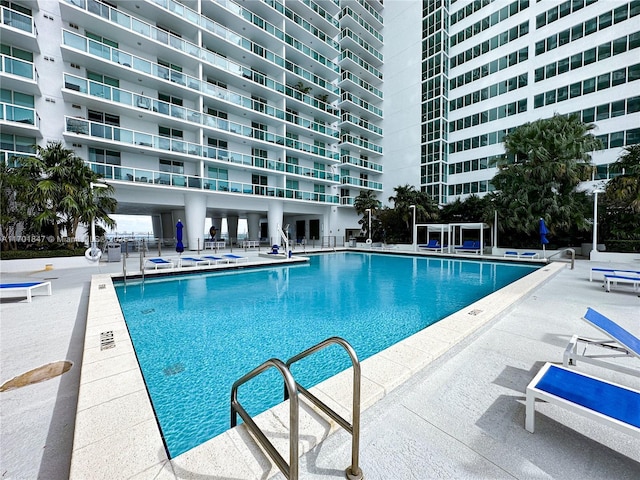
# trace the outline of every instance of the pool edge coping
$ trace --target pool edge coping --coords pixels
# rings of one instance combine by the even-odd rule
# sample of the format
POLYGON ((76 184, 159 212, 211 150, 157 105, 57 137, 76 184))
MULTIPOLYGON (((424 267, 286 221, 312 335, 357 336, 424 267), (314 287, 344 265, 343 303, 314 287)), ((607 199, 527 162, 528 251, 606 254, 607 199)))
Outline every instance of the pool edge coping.
MULTIPOLYGON (((212 472, 237 478, 262 479, 271 476, 279 471, 253 440, 244 426, 236 427, 170 460, 140 371, 112 280, 114 274, 92 275, 89 299, 70 473, 70 479, 97 478, 113 479, 152 475, 156 478, 179 478, 212 472)), ((522 299, 564 269, 567 263, 550 263, 399 342, 362 362, 361 411, 371 406, 453 347, 491 321, 501 317, 522 299)), ((299 454, 306 453, 336 431, 338 426, 301 400, 299 454)), ((351 368, 312 387, 312 392, 348 419, 351 411, 351 368)), ((286 401, 255 417, 255 421, 267 434, 281 452, 288 452, 288 409, 286 401)), ((349 466, 351 459, 345 458, 343 467, 349 466)))

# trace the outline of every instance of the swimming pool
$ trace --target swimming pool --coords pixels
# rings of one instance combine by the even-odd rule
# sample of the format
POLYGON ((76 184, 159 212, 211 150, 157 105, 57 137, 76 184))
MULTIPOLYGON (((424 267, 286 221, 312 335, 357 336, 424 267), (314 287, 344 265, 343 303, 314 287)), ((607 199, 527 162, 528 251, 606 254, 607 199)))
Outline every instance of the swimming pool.
MULTIPOLYGON (((232 382, 270 357, 285 359, 331 336, 341 336, 349 342, 362 360, 535 270, 537 266, 432 258, 352 253, 311 256, 309 265, 258 268, 239 272, 222 272, 149 280, 142 284, 115 285, 121 306, 170 456, 174 457, 221 433, 229 427, 229 398, 232 382)), ((329 348, 295 366, 293 374, 300 383, 309 387, 348 367, 351 363, 340 349, 329 348)), ((266 373, 241 388, 239 398, 250 414, 254 415, 282 401, 282 383, 276 372, 266 373)))

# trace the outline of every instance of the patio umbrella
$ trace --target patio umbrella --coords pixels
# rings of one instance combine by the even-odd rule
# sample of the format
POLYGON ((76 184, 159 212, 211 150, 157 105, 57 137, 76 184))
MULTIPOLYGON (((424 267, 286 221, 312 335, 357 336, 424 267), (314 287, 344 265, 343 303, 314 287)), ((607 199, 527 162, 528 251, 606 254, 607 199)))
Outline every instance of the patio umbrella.
POLYGON ((540 218, 539 223, 539 227, 540 241, 542 245, 543 249, 543 256, 546 257, 545 246, 545 245, 549 243, 548 238, 547 240, 546 236, 549 232, 546 226, 545 222, 543 218, 540 218))
POLYGON ((184 250, 184 246, 182 242, 183 236, 183 225, 180 219, 179 219, 176 225, 176 239, 177 241, 176 246, 176 250, 180 255, 184 250))

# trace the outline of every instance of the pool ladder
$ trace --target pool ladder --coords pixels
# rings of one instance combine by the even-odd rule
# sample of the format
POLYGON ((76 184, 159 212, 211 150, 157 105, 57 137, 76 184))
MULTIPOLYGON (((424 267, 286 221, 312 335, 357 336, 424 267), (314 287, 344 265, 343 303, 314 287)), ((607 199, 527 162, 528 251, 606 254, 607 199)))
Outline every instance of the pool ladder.
POLYGON ((231 394, 231 428, 235 427, 237 423, 237 414, 241 417, 247 427, 253 434, 287 479, 298 480, 299 408, 299 402, 298 395, 301 394, 352 435, 352 463, 346 470, 346 477, 350 480, 361 480, 364 476, 358 465, 359 459, 360 412, 360 365, 355 352, 348 342, 338 337, 331 337, 283 362, 276 358, 269 359, 259 366, 239 379, 233 384, 231 394), (290 370, 291 365, 315 352, 334 344, 342 346, 350 357, 353 367, 353 389, 352 420, 351 424, 294 380, 290 370), (284 400, 289 399, 290 407, 289 415, 290 419, 289 465, 242 406, 237 398, 237 391, 240 386, 270 368, 276 368, 283 377, 285 385, 284 400))

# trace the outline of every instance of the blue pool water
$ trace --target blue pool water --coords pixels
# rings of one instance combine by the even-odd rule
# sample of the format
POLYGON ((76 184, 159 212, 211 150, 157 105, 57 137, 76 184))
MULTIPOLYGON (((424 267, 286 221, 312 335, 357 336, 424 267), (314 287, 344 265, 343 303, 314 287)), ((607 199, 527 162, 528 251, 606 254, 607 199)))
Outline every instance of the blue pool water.
MULTIPOLYGON (((456 260, 353 253, 312 256, 308 265, 272 267, 148 280, 143 284, 116 285, 116 290, 152 402, 171 457, 178 455, 229 429, 231 387, 233 382, 269 358, 287 359, 331 336, 340 336, 352 345, 361 361, 535 270, 536 266, 456 260)), ((298 383, 310 387, 350 366, 349 357, 337 346, 332 346, 294 365, 292 372, 298 383)), ((282 401, 283 381, 273 368, 239 388, 239 400, 251 415, 255 415, 282 401)))

